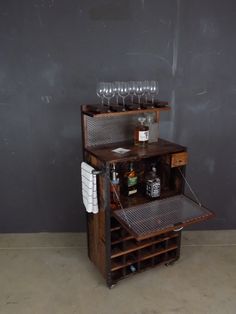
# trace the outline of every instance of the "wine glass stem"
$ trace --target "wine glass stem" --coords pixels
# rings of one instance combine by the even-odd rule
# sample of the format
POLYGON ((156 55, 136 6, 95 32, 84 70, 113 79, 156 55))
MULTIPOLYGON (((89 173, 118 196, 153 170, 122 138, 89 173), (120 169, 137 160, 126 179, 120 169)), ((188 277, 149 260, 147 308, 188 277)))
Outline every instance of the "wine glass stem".
POLYGON ((134 99, 134 95, 131 94, 131 101, 133 105, 134 99))
POLYGON ((123 99, 123 111, 125 108, 125 97, 121 98, 123 99))
POLYGON ((152 104, 154 104, 154 96, 152 96, 152 104))
POLYGON ((145 94, 145 102, 147 105, 147 94, 145 94))
POLYGON ((120 96, 116 95, 116 103, 118 106, 119 102, 119 97, 120 96))
POLYGON ((107 98, 108 112, 110 112, 110 98, 107 98))

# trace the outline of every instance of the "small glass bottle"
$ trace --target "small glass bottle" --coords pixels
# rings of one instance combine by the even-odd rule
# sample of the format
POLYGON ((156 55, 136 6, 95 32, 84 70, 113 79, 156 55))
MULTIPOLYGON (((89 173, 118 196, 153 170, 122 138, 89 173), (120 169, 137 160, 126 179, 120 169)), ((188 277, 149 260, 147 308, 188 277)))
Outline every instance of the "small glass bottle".
POLYGON ((146 117, 146 123, 144 123, 148 126, 149 130, 149 143, 158 142, 159 128, 159 123, 155 121, 155 118, 153 114, 148 114, 146 117))
POLYGON ((124 177, 124 191, 127 196, 129 196, 133 195, 137 193, 137 188, 138 178, 137 173, 134 168, 132 162, 130 162, 129 169, 125 174, 124 177))
POLYGON ((139 123, 136 127, 134 133, 134 144, 138 146, 143 146, 143 147, 147 145, 148 144, 149 136, 149 127, 146 125, 144 123, 146 119, 145 117, 139 117, 138 119, 139 123))
POLYGON ((120 205, 119 206, 120 188, 119 175, 117 171, 116 172, 116 167, 115 163, 113 163, 111 171, 111 175, 110 180, 111 181, 110 186, 110 204, 112 209, 115 209, 119 207, 120 205))
POLYGON ((152 170, 147 174, 146 179, 146 195, 151 198, 156 198, 160 197, 161 185, 160 179, 158 175, 157 174, 156 166, 154 165, 152 165, 152 170))

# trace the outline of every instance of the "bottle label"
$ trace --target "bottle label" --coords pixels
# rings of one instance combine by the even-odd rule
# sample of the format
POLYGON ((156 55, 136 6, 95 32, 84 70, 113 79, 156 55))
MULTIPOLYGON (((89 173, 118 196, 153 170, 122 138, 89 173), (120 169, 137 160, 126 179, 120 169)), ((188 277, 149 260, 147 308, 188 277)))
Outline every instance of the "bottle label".
POLYGON ((146 188, 146 193, 149 197, 154 198, 159 197, 160 195, 160 180, 154 181, 149 180, 147 183, 146 188))
POLYGON ((138 140, 142 142, 147 141, 148 141, 149 137, 149 130, 145 130, 147 131, 139 131, 138 134, 138 140))
POLYGON ((128 191, 128 196, 132 195, 133 194, 137 193, 137 189, 135 188, 128 191))
POLYGON ((128 187, 129 187, 133 186, 137 184, 137 177, 130 177, 132 178, 128 178, 128 187))

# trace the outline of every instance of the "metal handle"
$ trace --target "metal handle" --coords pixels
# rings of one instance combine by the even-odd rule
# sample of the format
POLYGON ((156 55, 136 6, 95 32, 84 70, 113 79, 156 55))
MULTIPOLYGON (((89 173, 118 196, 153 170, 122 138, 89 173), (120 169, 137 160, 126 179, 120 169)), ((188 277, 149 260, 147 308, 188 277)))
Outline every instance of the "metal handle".
POLYGON ((184 227, 181 227, 177 229, 172 230, 175 232, 181 231, 183 228, 184 227))
POLYGON ((101 170, 93 170, 92 173, 94 175, 99 175, 103 173, 103 171, 101 170))

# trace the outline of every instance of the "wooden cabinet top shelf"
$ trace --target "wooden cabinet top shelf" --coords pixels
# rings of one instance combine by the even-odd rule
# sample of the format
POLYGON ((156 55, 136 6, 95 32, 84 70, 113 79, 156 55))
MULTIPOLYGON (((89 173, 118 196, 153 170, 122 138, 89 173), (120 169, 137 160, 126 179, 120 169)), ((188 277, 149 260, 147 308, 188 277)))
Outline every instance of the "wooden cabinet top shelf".
POLYGON ((122 111, 116 111, 106 112, 102 112, 101 106, 97 105, 82 105, 82 113, 91 117, 101 118, 104 117, 120 116, 135 115, 149 112, 153 112, 168 111, 172 109, 169 107, 167 102, 159 102, 159 107, 151 108, 151 107, 143 109, 137 109, 122 111))
POLYGON ((145 158, 157 156, 184 151, 187 149, 185 147, 162 139, 159 139, 157 143, 149 143, 146 147, 142 147, 134 146, 133 143, 129 142, 114 143, 112 144, 94 147, 86 147, 86 150, 100 160, 106 162, 123 162, 131 160, 139 160, 145 158), (111 150, 122 147, 121 148, 129 149, 128 153, 122 154, 116 153, 111 150))

